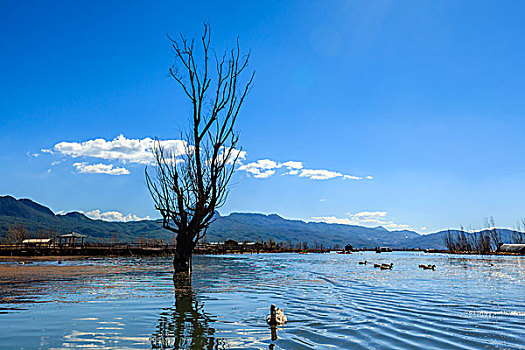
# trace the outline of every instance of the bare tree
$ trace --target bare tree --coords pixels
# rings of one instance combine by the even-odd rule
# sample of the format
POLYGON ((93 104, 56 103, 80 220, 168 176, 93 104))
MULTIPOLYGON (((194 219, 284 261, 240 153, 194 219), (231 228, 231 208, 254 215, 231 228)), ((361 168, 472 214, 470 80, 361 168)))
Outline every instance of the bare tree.
POLYGON ((518 222, 516 229, 513 231, 512 238, 512 242, 516 244, 524 244, 525 242, 525 218, 518 222))
POLYGON ((180 134, 184 144, 184 152, 178 154, 166 148, 157 140, 153 151, 156 162, 156 174, 152 178, 146 168, 146 182, 155 204, 163 219, 163 226, 177 235, 174 263, 175 272, 187 272, 191 270, 191 258, 193 250, 198 241, 203 238, 214 216, 215 210, 223 205, 228 193, 228 184, 234 171, 241 150, 237 148, 238 136, 234 129, 238 114, 253 81, 255 71, 248 75, 244 81, 241 79, 247 69, 250 55, 241 53, 238 39, 234 48, 218 56, 210 47, 210 26, 204 23, 204 31, 199 43, 200 51, 195 49, 195 41, 187 39, 182 35, 176 40, 170 38, 174 50, 176 63, 170 70, 171 75, 180 86, 191 103, 191 117, 189 131, 180 134))
POLYGON ((457 251, 458 250, 462 252, 467 252, 471 251, 469 241, 464 229, 462 225, 460 228, 460 231, 457 237, 458 241, 457 245, 458 245, 457 251))
POLYGON ((27 232, 25 226, 17 223, 15 224, 9 224, 5 239, 7 244, 21 244, 24 239, 26 238, 27 232))
POLYGON ((447 248, 450 252, 455 252, 456 250, 456 238, 454 234, 452 233, 450 229, 449 229, 444 237, 444 243, 447 248))
POLYGON ((486 220, 485 224, 486 228, 486 232, 489 238, 489 250, 492 251, 497 251, 502 240, 501 238, 501 234, 497 228, 496 228, 494 219, 495 218, 491 217, 487 219, 486 220))

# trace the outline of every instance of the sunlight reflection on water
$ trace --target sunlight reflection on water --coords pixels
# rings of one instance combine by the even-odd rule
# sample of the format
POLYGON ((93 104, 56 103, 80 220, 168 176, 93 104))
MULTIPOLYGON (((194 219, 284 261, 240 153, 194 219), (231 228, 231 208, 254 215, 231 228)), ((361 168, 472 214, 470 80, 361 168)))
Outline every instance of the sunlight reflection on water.
POLYGON ((106 274, 36 282, 2 285, 2 301, 0 308, 1 348, 96 348, 214 349, 233 348, 278 349, 370 348, 379 349, 436 349, 525 348, 524 257, 508 256, 488 257, 396 252, 377 254, 368 252, 349 255, 325 254, 274 254, 219 256, 196 256, 193 277, 172 279, 170 258, 137 259, 130 258, 69 261, 70 265, 112 266, 106 274), (264 322, 271 303, 284 308, 289 322, 273 332, 264 322), (374 269, 373 263, 394 263, 392 270, 374 269), (436 271, 418 269, 418 264, 436 264, 436 271), (358 265, 363 260, 369 261, 368 265, 358 265))

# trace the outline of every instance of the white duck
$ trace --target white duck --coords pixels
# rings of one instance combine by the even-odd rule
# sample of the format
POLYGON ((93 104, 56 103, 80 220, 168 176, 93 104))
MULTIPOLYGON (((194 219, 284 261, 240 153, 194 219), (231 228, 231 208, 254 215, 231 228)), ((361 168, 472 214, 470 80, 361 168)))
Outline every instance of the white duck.
POLYGON ((267 318, 267 323, 272 326, 285 324, 287 322, 287 318, 283 311, 283 309, 277 309, 275 305, 273 303, 270 308, 270 314, 267 318))

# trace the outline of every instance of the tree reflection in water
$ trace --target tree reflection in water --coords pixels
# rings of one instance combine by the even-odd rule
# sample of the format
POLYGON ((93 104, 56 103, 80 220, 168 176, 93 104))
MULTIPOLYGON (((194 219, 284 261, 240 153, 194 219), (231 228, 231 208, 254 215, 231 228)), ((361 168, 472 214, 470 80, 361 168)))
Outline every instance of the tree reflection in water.
POLYGON ((213 320, 203 311, 203 305, 196 300, 194 292, 191 285, 191 276, 186 273, 179 273, 174 277, 175 297, 175 306, 164 309, 157 324, 155 334, 150 338, 152 349, 225 349, 225 340, 214 337, 215 329, 209 325, 213 320))

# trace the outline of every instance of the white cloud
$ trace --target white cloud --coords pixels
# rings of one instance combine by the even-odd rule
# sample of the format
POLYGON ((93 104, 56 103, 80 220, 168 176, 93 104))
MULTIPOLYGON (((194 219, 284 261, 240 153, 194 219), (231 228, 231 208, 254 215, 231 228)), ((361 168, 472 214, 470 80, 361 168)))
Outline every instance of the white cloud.
POLYGON ((279 163, 269 159, 263 159, 253 162, 241 166, 238 170, 245 171, 253 175, 257 178, 267 178, 275 174, 277 168, 285 168, 288 170, 282 175, 296 175, 302 178, 307 178, 317 180, 325 180, 335 178, 359 180, 363 178, 356 176, 343 174, 335 171, 320 169, 305 169, 302 162, 296 161, 290 161, 279 163))
POLYGON ((375 178, 372 176, 366 176, 365 178, 369 180, 371 180, 375 178))
POLYGON ((406 224, 398 224, 386 218, 388 213, 384 211, 364 211, 353 214, 351 213, 347 213, 348 217, 340 218, 333 216, 312 217, 312 220, 319 222, 324 222, 328 223, 374 227, 381 226, 389 230, 399 230, 410 229, 410 226, 406 224))
MULTIPOLYGON (((75 158, 82 157, 103 159, 109 161, 116 161, 126 164, 131 163, 136 164, 155 165, 155 160, 152 151, 156 141, 148 137, 141 139, 128 139, 122 134, 112 140, 108 140, 101 138, 89 140, 82 142, 69 142, 65 141, 57 143, 52 149, 41 149, 42 153, 60 154, 75 158)), ((274 175, 279 168, 287 169, 281 172, 282 175, 289 175, 316 180, 326 180, 336 178, 348 180, 361 180, 362 177, 341 173, 336 171, 321 169, 305 169, 302 162, 292 160, 281 163, 268 159, 262 159, 246 164, 240 162, 245 160, 247 155, 245 151, 233 149, 228 160, 228 164, 232 164, 236 156, 239 161, 239 170, 247 172, 257 178, 268 178, 274 175)), ((129 170, 125 168, 107 164, 88 164, 84 162, 78 162, 73 164, 80 173, 100 173, 114 175, 120 175, 129 174, 129 170)), ((182 161, 179 156, 192 151, 192 146, 187 144, 184 140, 175 140, 161 140, 160 143, 165 150, 173 155, 176 162, 182 161)), ((229 149, 224 147, 219 157, 226 157, 229 149)), ((59 161, 55 161, 52 165, 56 165, 59 161)), ((371 180, 372 175, 365 178, 371 180)))
POLYGON ((333 224, 355 225, 359 225, 359 223, 349 218, 338 218, 334 216, 326 216, 322 217, 312 217, 312 220, 320 222, 323 222, 333 224))
POLYGON ((267 159, 263 159, 255 162, 250 163, 240 166, 239 170, 247 172, 251 174, 256 178, 267 178, 274 174, 276 169, 281 167, 281 165, 274 161, 267 159))
POLYGON ((55 166, 65 161, 64 159, 60 160, 54 161, 51 163, 51 166, 55 166))
POLYGON ((406 230, 410 229, 410 226, 407 224, 402 224, 388 223, 384 225, 385 228, 393 230, 406 230))
MULTIPOLYGON (((377 211, 373 212, 367 211, 364 211, 353 214, 354 217, 385 217, 387 214, 387 212, 383 211, 377 211)), ((348 215, 352 215, 349 212, 348 215)))
POLYGON ((129 170, 125 168, 121 167, 115 167, 110 164, 101 164, 103 163, 95 164, 88 164, 85 162, 79 162, 73 164, 73 165, 79 173, 101 174, 116 175, 125 175, 130 174, 129 170))
POLYGON ((129 214, 125 215, 120 212, 116 211, 101 212, 100 210, 95 210, 85 213, 89 217, 97 220, 112 221, 126 222, 133 221, 148 220, 150 219, 149 215, 144 218, 141 218, 134 214, 129 214))
MULTIPOLYGON (((241 161, 246 159, 247 152, 245 151, 224 147, 222 152, 218 155, 218 160, 220 161, 224 159, 224 158, 228 156, 227 162, 226 163, 230 165, 232 165, 234 161, 241 163, 241 161), (228 155, 229 152, 229 157, 228 155)), ((210 158, 209 163, 211 163, 211 159, 210 158)))
POLYGON ((275 170, 266 170, 259 173, 260 174, 255 174, 254 177, 257 178, 267 178, 275 174, 275 170))
POLYGON ((294 161, 289 161, 282 163, 282 166, 286 167, 288 169, 301 169, 303 168, 303 164, 302 162, 294 161))
POLYGON ((357 180, 361 180, 363 178, 359 177, 350 175, 345 175, 344 174, 343 179, 357 180))
MULTIPOLYGON (((63 154, 74 158, 81 157, 87 157, 98 158, 108 160, 117 160, 125 163, 154 164, 155 161, 152 152, 155 142, 152 138, 136 139, 129 139, 121 135, 112 140, 106 140, 101 138, 80 142, 61 142, 56 144, 52 150, 48 150, 42 149, 42 152, 63 154)), ((172 153, 175 156, 179 156, 185 153, 187 143, 182 140, 161 140, 160 143, 165 150, 172 153)))
POLYGON ((344 176, 343 175, 343 174, 334 171, 324 170, 302 169, 299 175, 299 177, 305 177, 316 180, 323 180, 335 178, 344 176))

